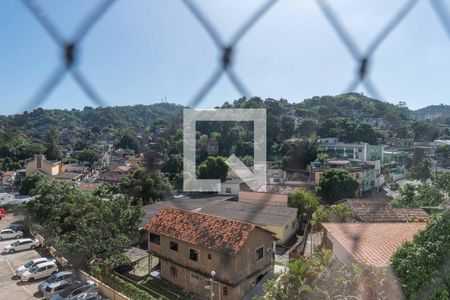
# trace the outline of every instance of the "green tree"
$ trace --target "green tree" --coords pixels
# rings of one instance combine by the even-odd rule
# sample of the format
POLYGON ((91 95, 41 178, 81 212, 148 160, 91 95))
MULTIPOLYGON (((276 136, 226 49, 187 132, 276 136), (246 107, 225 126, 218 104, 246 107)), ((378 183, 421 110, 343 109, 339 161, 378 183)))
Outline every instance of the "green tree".
POLYGON ((7 157, 1 160, 1 170, 4 171, 17 170, 21 168, 22 167, 20 163, 18 162, 13 161, 11 158, 7 157))
POLYGON ((227 177, 228 171, 228 166, 225 161, 225 157, 208 157, 207 160, 200 164, 199 169, 199 178, 204 179, 219 179, 224 182, 227 177))
POLYGON ((321 223, 326 222, 332 222, 336 223, 349 222, 353 220, 354 218, 353 212, 351 208, 344 204, 340 203, 341 204, 335 204, 330 206, 320 207, 315 211, 312 218, 310 222, 313 231, 317 231, 321 229, 320 228, 321 223))
POLYGON ((319 183, 319 194, 325 201, 329 203, 333 203, 339 200, 347 198, 353 198, 358 188, 358 182, 352 178, 348 172, 344 170, 340 169, 334 169, 332 168, 327 170, 321 175, 319 183))
POLYGON ((316 159, 318 150, 317 143, 317 139, 314 135, 313 137, 294 142, 282 143, 280 151, 283 156, 287 156, 283 166, 285 168, 300 169, 304 169, 312 162, 316 159))
POLYGON ((415 165, 409 170, 408 177, 412 179, 416 179, 418 180, 425 181, 432 178, 431 169, 431 163, 429 159, 423 159, 415 165))
POLYGON ((169 177, 172 177, 179 173, 183 171, 183 157, 179 154, 173 154, 168 156, 170 157, 165 161, 164 162, 161 167, 161 171, 169 174, 169 177))
POLYGON ((48 159, 51 160, 60 160, 61 158, 61 154, 59 144, 59 133, 56 127, 52 127, 46 134, 47 148, 46 154, 48 159))
POLYGON ((29 143, 24 143, 19 145, 16 150, 17 157, 15 157, 19 160, 24 160, 34 156, 36 154, 44 154, 46 150, 46 146, 39 142, 31 142, 29 143))
POLYGON ((328 154, 323 152, 321 152, 317 154, 317 156, 316 160, 321 163, 323 164, 328 158, 328 154))
POLYGON ((87 163, 89 167, 92 167, 99 161, 100 157, 97 151, 91 148, 87 148, 83 150, 76 154, 76 157, 79 161, 87 163))
POLYGON ((133 174, 126 177, 123 180, 120 184, 120 190, 124 193, 132 197, 134 203, 141 201, 145 205, 154 202, 160 201, 166 198, 170 194, 170 190, 171 186, 167 178, 163 174, 159 172, 155 172, 149 173, 143 168, 141 168, 136 170, 133 174))
POLYGON ((118 144, 116 144, 116 148, 128 149, 133 151, 136 153, 137 153, 139 149, 139 145, 136 134, 134 132, 130 131, 129 131, 124 135, 122 136, 118 144))
POLYGON ((313 119, 309 118, 309 119, 302 120, 298 125, 295 130, 296 134, 301 137, 309 137, 314 134, 318 126, 316 121, 313 119))
POLYGON ((254 160, 253 156, 249 155, 247 155, 243 157, 242 156, 241 160, 244 164, 245 165, 250 168, 254 166, 254 160))
POLYGON ((35 174, 27 176, 23 179, 21 185, 19 189, 19 193, 22 195, 32 195, 35 193, 35 189, 40 185, 45 182, 45 177, 38 173, 35 173, 35 174))
POLYGON ((385 268, 377 268, 362 264, 353 262, 342 264, 333 258, 332 250, 326 250, 326 251, 314 253, 311 257, 303 257, 297 260, 292 260, 286 264, 286 271, 282 272, 276 279, 267 281, 264 285, 265 296, 256 299, 267 300, 276 300, 299 299, 311 300, 316 299, 401 299, 401 292, 396 284, 394 276, 385 268))
POLYGON ((89 148, 89 144, 84 140, 78 140, 75 145, 74 148, 74 150, 79 151, 83 150, 87 148, 89 148))
POLYGON ((320 204, 317 196, 311 192, 307 191, 303 189, 298 189, 289 195, 288 203, 290 207, 294 207, 298 209, 298 217, 301 217, 302 219, 306 219, 310 218, 313 213, 317 210, 320 204))
POLYGON ((394 255, 391 259, 391 264, 403 288, 404 293, 407 299, 449 299, 450 293, 450 236, 448 233, 450 226, 450 209, 443 212, 432 216, 428 222, 426 229, 418 233, 412 241, 405 242, 399 250, 394 255))
POLYGON ((436 188, 441 189, 442 192, 445 193, 450 194, 450 173, 440 173, 435 177, 435 181, 434 183, 436 187, 436 188))
POLYGON ((295 122, 293 118, 289 116, 282 116, 280 122, 280 137, 282 140, 291 138, 293 135, 295 127, 295 122))
POLYGON ((437 187, 424 184, 417 186, 411 184, 407 184, 399 190, 399 196, 395 198, 392 204, 394 207, 405 208, 417 208, 429 206, 437 206, 441 204, 444 200, 444 198, 440 191, 437 187))
POLYGON ((415 122, 412 126, 414 133, 415 138, 414 136, 415 141, 424 142, 429 142, 433 141, 439 137, 439 127, 435 124, 431 122, 427 121, 418 121, 420 122, 415 122))
POLYGON ((34 199, 26 203, 25 207, 32 221, 40 225, 43 229, 40 233, 44 235, 48 245, 54 246, 59 254, 69 259, 72 264, 79 266, 85 266, 94 258, 100 259, 109 264, 112 269, 128 262, 123 253, 124 247, 136 241, 137 226, 141 217, 141 206, 131 206, 128 200, 124 197, 116 196, 106 200, 92 194, 82 192, 72 184, 56 181, 41 184, 37 189, 34 199))

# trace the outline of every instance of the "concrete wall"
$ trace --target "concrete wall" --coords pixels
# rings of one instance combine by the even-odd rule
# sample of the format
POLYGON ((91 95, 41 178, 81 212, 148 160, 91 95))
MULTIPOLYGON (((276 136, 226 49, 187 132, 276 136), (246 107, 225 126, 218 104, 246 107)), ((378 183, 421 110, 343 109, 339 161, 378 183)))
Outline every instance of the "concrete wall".
POLYGON ((149 249, 161 257, 161 278, 162 278, 184 289, 204 297, 210 297, 210 291, 205 289, 205 286, 209 284, 210 273, 213 269, 216 273, 214 286, 215 294, 214 299, 242 299, 256 281, 257 277, 270 271, 273 254, 273 239, 269 233, 261 229, 256 229, 252 234, 239 253, 235 256, 224 253, 216 252, 184 242, 178 241, 161 236, 159 245, 151 243, 149 237, 149 249), (198 261, 192 261, 189 257, 189 248, 198 250, 198 261), (263 248, 264 257, 256 261, 256 250, 262 246, 263 248), (174 251, 169 248, 170 241, 174 241, 178 243, 178 252, 174 251), (171 272, 171 268, 176 268, 176 278, 171 272), (228 295, 224 295, 224 286, 227 289, 228 295), (212 256, 208 260, 208 254, 212 256))
POLYGON ((240 184, 238 183, 229 183, 223 182, 225 183, 221 183, 221 189, 218 194, 221 195, 238 195, 240 191, 240 184), (227 188, 231 189, 229 193, 227 193, 227 188))
POLYGON ((94 277, 80 270, 78 273, 81 280, 90 280, 94 282, 98 288, 99 292, 100 292, 109 299, 122 300, 129 300, 131 299, 122 294, 114 290, 110 287, 97 279, 94 277))
POLYGON ((266 225, 263 227, 275 233, 277 239, 279 239, 275 242, 280 245, 285 243, 297 232, 298 228, 298 222, 297 218, 296 213, 287 218, 285 224, 281 225, 266 225))
POLYGON ((326 245, 327 245, 332 248, 332 250, 334 255, 340 262, 345 264, 345 263, 349 262, 352 258, 352 257, 348 251, 331 235, 327 232, 326 235, 326 245))

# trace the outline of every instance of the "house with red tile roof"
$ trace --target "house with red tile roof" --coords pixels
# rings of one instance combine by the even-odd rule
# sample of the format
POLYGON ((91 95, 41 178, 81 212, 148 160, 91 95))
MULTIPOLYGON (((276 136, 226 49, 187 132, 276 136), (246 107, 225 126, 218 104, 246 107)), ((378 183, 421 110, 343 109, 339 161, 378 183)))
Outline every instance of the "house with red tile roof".
POLYGON ((174 207, 165 207, 158 212, 145 227, 148 232, 149 250, 150 255, 158 257, 160 261, 160 273, 162 278, 202 298, 211 298, 211 292, 215 293, 212 299, 242 299, 249 290, 271 270, 274 256, 275 237, 273 233, 256 225, 201 213, 189 211, 174 207))
POLYGON ((390 222, 388 223, 322 223, 325 233, 325 244, 327 248, 331 248, 334 254, 339 261, 343 263, 353 260, 378 267, 387 266, 391 257, 403 243, 413 239, 414 235, 426 228, 426 223, 422 222, 400 223, 402 222, 390 222))
POLYGON ((426 211, 420 208, 395 208, 390 205, 390 203, 384 200, 358 199, 348 199, 342 203, 349 207, 352 211, 355 218, 362 222, 425 222, 429 217, 426 211))

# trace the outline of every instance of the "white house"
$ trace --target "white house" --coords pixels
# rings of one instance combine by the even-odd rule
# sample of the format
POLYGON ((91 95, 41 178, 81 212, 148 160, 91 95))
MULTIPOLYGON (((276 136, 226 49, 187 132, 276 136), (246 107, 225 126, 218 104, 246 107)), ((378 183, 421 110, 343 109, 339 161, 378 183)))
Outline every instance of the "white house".
POLYGON ((241 179, 237 178, 233 179, 230 179, 226 181, 221 183, 221 190, 217 193, 220 195, 238 195, 240 191, 240 185, 243 181, 241 179))

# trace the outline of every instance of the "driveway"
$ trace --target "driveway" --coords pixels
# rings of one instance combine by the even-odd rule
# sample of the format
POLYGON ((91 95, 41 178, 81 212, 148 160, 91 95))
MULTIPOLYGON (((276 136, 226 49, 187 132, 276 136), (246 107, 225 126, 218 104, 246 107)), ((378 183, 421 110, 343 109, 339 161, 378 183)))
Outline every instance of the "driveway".
MULTIPOLYGON (((19 252, 12 254, 4 254, 0 255, 0 300, 21 300, 40 299, 36 293, 37 291, 38 282, 32 283, 22 283, 15 277, 14 270, 21 265, 32 259, 40 257, 39 253, 34 250, 28 250, 26 251, 19 252)), ((0 241, 0 248, 2 248, 15 240, 8 240, 6 241, 0 241)))
MULTIPOLYGON (((17 278, 14 277, 14 270, 19 266, 32 259, 40 257, 39 253, 34 250, 27 250, 25 251, 17 252, 13 254, 0 254, 0 300, 24 300, 39 299, 37 293, 36 295, 38 282, 30 284, 28 283, 20 283, 17 278)), ((12 222, 17 221, 17 218, 12 214, 7 214, 5 219, 0 220, 0 228, 3 228, 7 226, 12 222)), ((7 245, 16 240, 12 239, 10 240, 6 240, 0 241, 0 251, 7 245)))

